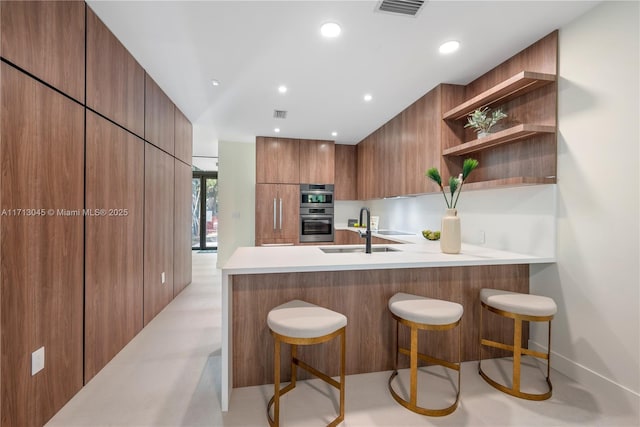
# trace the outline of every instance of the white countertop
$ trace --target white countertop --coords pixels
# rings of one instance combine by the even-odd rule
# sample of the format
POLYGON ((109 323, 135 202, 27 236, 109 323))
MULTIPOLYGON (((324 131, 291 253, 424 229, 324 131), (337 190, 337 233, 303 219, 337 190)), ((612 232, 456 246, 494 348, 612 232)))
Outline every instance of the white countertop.
MULTIPOLYGON (((369 254, 361 253, 325 253, 319 249, 325 247, 337 248, 359 246, 364 248, 364 238, 361 245, 336 245, 298 246, 240 247, 233 254, 222 269, 224 274, 250 274, 292 272, 386 269, 488 265, 549 263, 556 260, 552 258, 545 258, 487 248, 463 243, 460 254, 445 254, 441 252, 439 241, 428 241, 420 235, 381 235, 373 232, 373 236, 405 243, 372 245, 373 246, 389 246, 399 250, 395 252, 381 252, 369 254)), ((336 229, 349 229, 355 232, 356 228, 336 227, 336 229)))

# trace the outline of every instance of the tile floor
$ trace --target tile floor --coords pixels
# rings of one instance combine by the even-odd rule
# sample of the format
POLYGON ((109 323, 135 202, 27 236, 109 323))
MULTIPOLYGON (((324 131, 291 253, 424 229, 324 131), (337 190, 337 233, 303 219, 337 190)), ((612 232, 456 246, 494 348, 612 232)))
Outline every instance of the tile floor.
MULTIPOLYGON (((187 426, 266 426, 265 406, 272 392, 272 386, 261 386, 236 389, 233 393, 229 412, 222 414, 219 401, 220 379, 220 332, 221 316, 220 293, 220 271, 215 269, 216 253, 193 253, 193 282, 59 412, 46 426, 53 427, 123 426, 136 427, 187 426)), ((461 404, 453 414, 440 418, 423 417, 406 410, 396 403, 387 391, 388 372, 347 376, 346 419, 342 426, 491 426, 495 427, 572 426, 596 426, 611 427, 640 425, 640 412, 637 401, 620 399, 614 391, 591 390, 552 370, 553 398, 543 402, 525 401, 505 395, 486 384, 477 373, 477 363, 463 364, 461 404)), ((300 382, 298 387, 283 398, 281 420, 283 426, 325 426, 335 414, 336 394, 328 394, 328 386, 317 380, 300 382)), ((436 389, 432 397, 446 397, 451 378, 441 375, 430 375, 429 379, 436 389)))

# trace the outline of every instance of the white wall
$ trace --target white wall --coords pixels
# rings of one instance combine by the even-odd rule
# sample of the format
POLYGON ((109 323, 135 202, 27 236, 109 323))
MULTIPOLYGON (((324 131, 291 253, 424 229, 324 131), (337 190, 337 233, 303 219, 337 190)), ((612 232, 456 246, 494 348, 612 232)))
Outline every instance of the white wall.
MULTIPOLYGON (((555 257, 555 245, 556 185, 551 185, 473 191, 464 191, 464 187, 457 204, 458 214, 461 218, 462 242, 550 258, 555 257)), ((380 217, 380 228, 419 233, 422 229, 440 230, 440 223, 446 207, 442 194, 438 193, 408 198, 375 200, 364 203, 350 202, 339 210, 341 217, 336 216, 336 223, 347 222, 343 217, 357 218, 360 206, 369 206, 372 214, 380 217)), ((425 165, 426 171, 431 165, 425 165)))
POLYGON ((218 174, 219 190, 218 198, 219 204, 219 241, 217 268, 221 268, 238 246, 255 246, 255 173, 256 167, 255 144, 248 143, 226 142, 220 141, 218 149, 219 153, 219 170, 218 174))
MULTIPOLYGON (((640 8, 638 2, 605 2, 559 30, 559 66, 558 211, 558 264, 532 268, 531 291, 553 297, 558 305, 559 311, 553 323, 552 366, 581 382, 607 387, 614 383, 633 392, 625 394, 637 403, 640 390, 640 327, 639 172, 639 77, 639 24, 640 8)), ((539 343, 547 343, 536 328, 532 328, 532 339, 539 343)))

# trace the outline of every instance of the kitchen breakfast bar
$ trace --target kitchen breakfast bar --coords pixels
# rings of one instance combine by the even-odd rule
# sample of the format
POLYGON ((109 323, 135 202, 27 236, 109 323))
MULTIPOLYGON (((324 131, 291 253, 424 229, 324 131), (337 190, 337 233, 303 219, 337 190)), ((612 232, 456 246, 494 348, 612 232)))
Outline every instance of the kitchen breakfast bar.
MULTIPOLYGON (((300 299, 344 314, 348 319, 346 342, 346 375, 391 370, 394 362, 395 324, 387 308, 388 299, 398 291, 457 302, 463 305, 461 361, 478 360, 478 342, 479 290, 484 287, 529 293, 529 264, 556 262, 551 259, 463 244, 461 254, 441 254, 439 243, 424 240, 421 236, 385 236, 394 241, 398 244, 377 245, 391 250, 372 254, 345 252, 326 253, 323 248, 353 248, 357 246, 322 246, 241 247, 237 249, 222 269, 222 352, 221 405, 223 411, 228 411, 232 388, 273 383, 273 341, 266 322, 268 312, 274 307, 294 299, 300 299)), ((330 375, 337 375, 337 363, 330 363, 337 351, 337 342, 299 348, 299 357, 330 375)), ((458 333, 450 331, 420 338, 421 351, 428 347, 433 356, 457 360, 458 333)), ((493 338, 507 340, 513 335, 512 323, 498 316, 484 319, 483 329, 493 338)), ((288 348, 283 348, 281 371, 286 382, 290 371, 287 360, 288 348)), ((525 328, 523 340, 525 347, 529 336, 525 328)), ((400 341, 408 339, 401 329, 400 341)), ((408 362, 400 358, 400 367, 408 362)), ((493 357, 503 355, 497 351, 493 357)))

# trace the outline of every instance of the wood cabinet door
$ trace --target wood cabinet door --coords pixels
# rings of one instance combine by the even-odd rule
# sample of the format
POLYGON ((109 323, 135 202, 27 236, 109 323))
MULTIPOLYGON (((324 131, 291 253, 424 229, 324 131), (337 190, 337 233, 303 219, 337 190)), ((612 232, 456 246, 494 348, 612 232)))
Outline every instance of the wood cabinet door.
POLYGON ((335 180, 335 144, 333 141, 313 140, 300 140, 299 145, 300 183, 307 184, 334 184, 335 180))
POLYGON ((357 200, 357 158, 355 145, 335 145, 335 183, 334 192, 335 200, 357 200))
POLYGON ((145 213, 144 236, 144 322, 145 326, 173 299, 174 258, 174 158, 163 152, 149 143, 145 143, 145 213), (164 284, 162 277, 164 272, 164 284))
POLYGON ((149 75, 145 73, 145 140, 160 148, 166 152, 173 155, 174 151, 175 123, 175 106, 169 98, 149 75))
POLYGON ((192 280, 192 243, 191 238, 192 216, 192 170, 190 166, 184 163, 179 160, 175 159, 175 207, 174 230, 174 253, 175 257, 174 274, 174 296, 183 290, 192 280))
POLYGON ((278 205, 277 188, 277 184, 256 184, 255 226, 256 242, 257 245, 264 243, 275 243, 276 233, 278 229, 277 214, 278 205))
POLYGON ((91 111, 86 112, 86 186, 85 207, 92 210, 106 209, 106 216, 85 216, 85 368, 84 377, 86 383, 111 360, 143 327, 143 273, 144 141, 91 111))
POLYGON ((73 1, 1 1, 0 5, 1 11, 1 48, 2 56, 23 69, 84 104, 85 62, 85 2, 73 1))
POLYGON ((175 145, 174 154, 176 158, 189 165, 192 164, 193 140, 193 135, 192 124, 182 112, 177 107, 174 109, 175 113, 175 125, 174 123, 175 135, 174 141, 175 145))
POLYGON ((100 20, 91 9, 87 6, 86 29, 86 106, 105 116, 139 136, 144 137, 145 72, 127 50, 100 20))
POLYGON ((3 62, 1 66, 0 97, 0 168, 3 174, 0 183, 0 204, 4 215, 0 216, 1 240, 0 288, 1 364, 2 379, 0 383, 2 424, 13 426, 42 426, 83 386, 83 310, 84 220, 82 214, 84 195, 84 107, 3 62), (46 368, 35 376, 31 375, 31 352, 45 346, 46 368))
POLYGON ((279 243, 290 243, 297 244, 299 241, 299 211, 300 213, 299 185, 284 185, 278 185, 278 221, 277 227, 279 231, 278 233, 279 243))
POLYGON ((300 183, 300 176, 299 159, 300 155, 299 146, 299 141, 295 139, 276 138, 264 137, 256 137, 256 183, 275 183, 296 184, 300 183))

